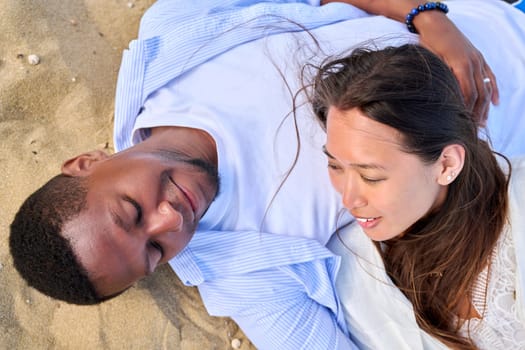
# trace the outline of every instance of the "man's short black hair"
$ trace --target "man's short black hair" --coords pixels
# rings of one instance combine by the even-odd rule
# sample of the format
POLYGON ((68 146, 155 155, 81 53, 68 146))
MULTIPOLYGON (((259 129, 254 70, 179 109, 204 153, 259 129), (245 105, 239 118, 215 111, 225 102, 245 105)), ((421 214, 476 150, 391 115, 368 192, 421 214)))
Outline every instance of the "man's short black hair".
POLYGON ((87 187, 85 179, 60 174, 54 177, 27 198, 18 211, 11 225, 9 241, 11 254, 14 261, 14 266, 30 286, 51 297, 65 301, 69 303, 86 305, 99 303, 105 299, 98 296, 93 283, 89 280, 87 272, 81 265, 73 252, 70 242, 62 236, 62 229, 67 222, 79 215, 86 206, 87 187))

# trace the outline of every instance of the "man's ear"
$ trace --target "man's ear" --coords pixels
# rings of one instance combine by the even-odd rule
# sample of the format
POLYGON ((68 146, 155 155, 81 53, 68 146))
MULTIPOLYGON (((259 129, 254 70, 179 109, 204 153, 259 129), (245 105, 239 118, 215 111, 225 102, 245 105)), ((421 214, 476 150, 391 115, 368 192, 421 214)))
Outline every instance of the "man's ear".
POLYGON ((453 182, 462 170, 464 165, 465 157, 465 150, 463 146, 458 144, 453 144, 446 146, 443 150, 439 160, 438 159, 439 164, 440 172, 438 176, 438 183, 445 186, 453 182))
POLYGON ((87 152, 65 161, 62 166, 61 170, 62 174, 72 176, 85 176, 89 174, 91 170, 92 165, 99 161, 109 158, 109 155, 103 151, 99 150, 94 150, 96 151, 87 152))

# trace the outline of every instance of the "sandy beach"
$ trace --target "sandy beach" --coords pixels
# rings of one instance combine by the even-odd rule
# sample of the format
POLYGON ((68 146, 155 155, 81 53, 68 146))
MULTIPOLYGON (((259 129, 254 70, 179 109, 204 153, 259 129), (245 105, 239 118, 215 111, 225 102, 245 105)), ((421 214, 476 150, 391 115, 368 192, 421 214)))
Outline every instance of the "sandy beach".
POLYGON ((183 286, 167 265, 119 297, 98 306, 75 306, 53 300, 28 287, 13 267, 8 248, 9 226, 18 207, 27 196, 59 171, 61 163, 66 159, 84 151, 100 148, 113 152, 112 130, 113 108, 116 80, 122 52, 136 35, 141 14, 155 1, 137 0, 130 2, 123 0, 0 0, 2 15, 0 22, 0 135, 1 139, 0 172, 0 325, 0 349, 231 349, 234 339, 240 340, 239 350, 254 348, 231 319, 208 316, 196 289, 183 286), (31 65, 32 55, 38 55, 39 63, 31 65))

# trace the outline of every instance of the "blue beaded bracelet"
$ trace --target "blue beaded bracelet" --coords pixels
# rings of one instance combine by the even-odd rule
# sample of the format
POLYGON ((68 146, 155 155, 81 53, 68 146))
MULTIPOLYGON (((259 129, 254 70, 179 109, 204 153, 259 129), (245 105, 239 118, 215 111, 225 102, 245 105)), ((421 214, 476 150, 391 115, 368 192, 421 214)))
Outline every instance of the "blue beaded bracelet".
POLYGON ((439 2, 428 2, 418 6, 414 8, 407 14, 405 22, 409 31, 416 34, 418 33, 414 25, 413 24, 413 20, 419 13, 430 10, 438 10, 443 12, 446 14, 449 10, 446 4, 439 2))

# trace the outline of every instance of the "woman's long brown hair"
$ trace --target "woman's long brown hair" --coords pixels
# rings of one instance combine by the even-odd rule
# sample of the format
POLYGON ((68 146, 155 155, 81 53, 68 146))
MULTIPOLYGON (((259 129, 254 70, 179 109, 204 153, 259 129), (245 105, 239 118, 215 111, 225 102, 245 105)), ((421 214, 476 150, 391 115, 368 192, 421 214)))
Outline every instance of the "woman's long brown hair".
POLYGON ((446 201, 439 210, 421 219, 408 229, 402 237, 386 241, 380 250, 389 276, 412 303, 420 327, 452 348, 463 349, 476 349, 471 340, 457 334, 461 325, 455 321, 464 302, 469 302, 472 288, 479 274, 488 264, 493 250, 506 222, 508 177, 503 173, 489 144, 478 136, 478 128, 463 102, 458 83, 449 68, 437 57, 424 48, 414 45, 406 45, 378 50, 357 49, 350 56, 330 61, 319 68, 313 83, 312 102, 317 118, 326 128, 327 109, 332 106, 342 110, 358 108, 369 118, 399 130, 405 139, 405 151, 419 156, 424 162, 433 163, 438 159, 444 147, 450 144, 461 144, 466 150, 465 163, 461 172, 449 186, 446 201))

